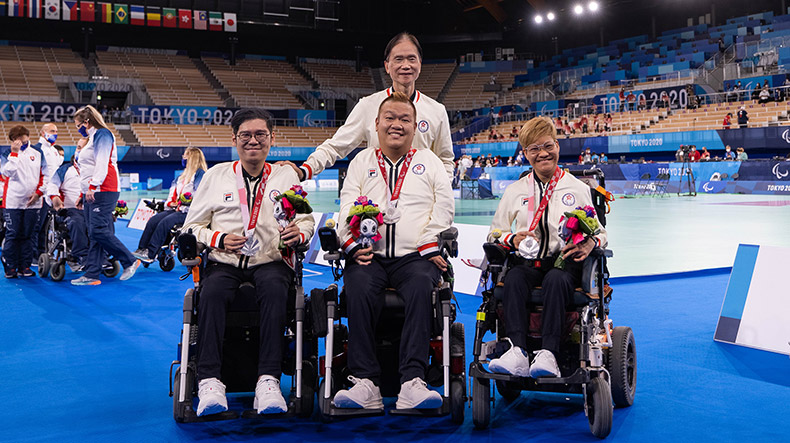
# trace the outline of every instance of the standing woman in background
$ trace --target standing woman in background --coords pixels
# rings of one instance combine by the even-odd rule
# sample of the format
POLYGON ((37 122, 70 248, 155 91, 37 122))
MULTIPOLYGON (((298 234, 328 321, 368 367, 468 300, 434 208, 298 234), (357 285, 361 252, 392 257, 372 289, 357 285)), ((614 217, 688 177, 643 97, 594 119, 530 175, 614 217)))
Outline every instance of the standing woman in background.
POLYGON ((163 246, 168 234, 174 226, 184 223, 194 194, 204 174, 208 168, 204 155, 200 149, 193 147, 188 147, 182 155, 182 165, 185 169, 181 175, 174 182, 169 191, 169 197, 165 205, 167 209, 153 216, 147 223, 137 249, 133 254, 137 258, 149 264, 155 260, 160 248, 163 246))
POLYGON ((78 132, 84 137, 88 137, 88 143, 79 154, 78 163, 80 171, 80 184, 84 202, 84 211, 90 243, 87 259, 86 274, 70 282, 75 285, 100 285, 99 277, 105 257, 105 251, 111 255, 115 260, 119 260, 124 270, 119 280, 127 280, 133 276, 140 263, 115 235, 113 213, 120 194, 115 137, 108 128, 101 115, 94 107, 88 105, 77 110, 73 117, 78 132))

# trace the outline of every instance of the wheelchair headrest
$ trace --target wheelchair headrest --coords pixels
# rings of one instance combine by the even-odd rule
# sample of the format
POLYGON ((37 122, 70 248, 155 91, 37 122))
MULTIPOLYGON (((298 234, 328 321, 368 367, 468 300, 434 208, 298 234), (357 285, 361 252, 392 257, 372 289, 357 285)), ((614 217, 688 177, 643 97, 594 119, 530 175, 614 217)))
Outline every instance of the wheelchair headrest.
POLYGON ((329 252, 333 252, 339 250, 339 243, 335 229, 326 226, 319 228, 318 233, 319 238, 322 250, 329 252))
POLYGON ((508 251, 500 244, 496 243, 484 243, 483 247, 485 255, 488 261, 492 265, 503 265, 507 259, 508 255, 508 251))

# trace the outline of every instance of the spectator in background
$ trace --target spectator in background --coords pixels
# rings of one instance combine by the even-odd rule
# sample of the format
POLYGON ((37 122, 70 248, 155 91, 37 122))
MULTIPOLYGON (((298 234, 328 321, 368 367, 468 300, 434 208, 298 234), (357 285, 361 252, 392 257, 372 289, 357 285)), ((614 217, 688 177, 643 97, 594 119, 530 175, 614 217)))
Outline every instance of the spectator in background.
POLYGON ((758 100, 760 96, 761 92, 761 83, 757 82, 751 94, 751 100, 758 100))
POLYGON ((597 116, 598 114, 597 110, 597 106, 595 102, 593 102, 590 107, 590 113, 597 116))
POLYGON ((519 130, 518 127, 514 125, 511 131, 510 137, 511 139, 515 138, 519 138, 518 137, 519 130))
POLYGON ((677 162, 683 162, 684 160, 685 154, 683 151, 682 147, 679 147, 677 151, 676 150, 675 158, 677 162))
POLYGON ((580 121, 581 125, 581 129, 584 134, 588 133, 588 119, 586 115, 582 115, 582 117, 580 121))
POLYGON ((584 151, 582 163, 585 164, 591 164, 592 162, 592 156, 591 152, 589 148, 588 148, 584 151))
POLYGON ((727 113, 723 121, 723 129, 730 129, 731 125, 732 113, 727 113))
POLYGON ((636 110, 636 97, 631 90, 629 92, 626 98, 627 103, 628 107, 627 108, 629 111, 634 110, 636 110))
POLYGON ((725 150, 724 160, 733 160, 737 159, 735 154, 731 149, 730 145, 726 145, 725 150))
POLYGON ((670 99, 667 93, 666 92, 662 92, 662 100, 665 109, 670 110, 671 108, 671 104, 670 99))
POLYGON ((744 92, 740 79, 736 84, 733 89, 736 93, 738 98, 738 101, 741 101, 745 99, 745 90, 744 92))
POLYGON ((598 164, 599 162, 599 158, 598 154, 593 152, 591 156, 591 163, 594 164, 598 164))
POLYGON ((626 96, 625 92, 624 87, 622 87, 619 93, 619 105, 620 103, 619 110, 621 112, 623 112, 626 104, 626 96))
POLYGON ((709 161, 710 159, 710 154, 705 146, 704 148, 703 146, 700 156, 700 160, 703 161, 709 161))
POLYGON ((726 90, 726 99, 727 103, 737 101, 737 94, 734 89, 734 85, 730 85, 726 90))
POLYGON ((643 111, 647 109, 646 98, 643 93, 641 96, 640 94, 638 105, 636 110, 643 111))
POLYGON ((606 132, 610 132, 612 129, 612 118, 611 114, 606 114, 606 117, 604 127, 604 131, 606 132))
POLYGON ((692 162, 697 162, 700 160, 701 156, 700 152, 696 150, 696 146, 692 145, 689 154, 689 161, 692 162))
POLYGON ((600 157, 600 163, 608 163, 608 158, 606 154, 607 153, 601 152, 600 157))
POLYGON ((767 87, 764 87, 759 94, 759 100, 758 100, 760 104, 764 104, 769 102, 771 97, 770 98, 770 93, 767 87))
POLYGON ((743 161, 748 160, 748 156, 745 152, 743 147, 738 147, 736 151, 737 151, 737 155, 736 159, 740 161, 743 161))
POLYGON ((555 121, 556 133, 557 136, 562 135, 563 131, 563 125, 562 121, 560 117, 557 117, 555 121))
POLYGON ((740 128, 744 128, 748 127, 748 119, 749 121, 748 113, 745 108, 745 106, 741 106, 738 112, 737 111, 737 116, 739 127, 740 128))

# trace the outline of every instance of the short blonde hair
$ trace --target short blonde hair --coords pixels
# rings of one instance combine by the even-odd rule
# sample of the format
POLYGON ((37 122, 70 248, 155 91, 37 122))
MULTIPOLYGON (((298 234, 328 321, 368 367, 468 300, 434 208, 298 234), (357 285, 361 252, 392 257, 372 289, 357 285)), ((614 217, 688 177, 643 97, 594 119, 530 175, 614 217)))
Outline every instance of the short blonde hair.
POLYGON ((385 104, 389 102, 404 103, 409 105, 412 109, 414 113, 415 121, 417 112, 414 104, 411 100, 406 94, 401 92, 393 91, 393 93, 382 101, 377 112, 377 116, 381 114, 381 111, 385 104))
POLYGON ((551 136, 556 143, 556 129, 551 119, 544 117, 535 117, 523 125, 519 132, 518 138, 521 146, 525 148, 540 138, 546 136, 551 136))

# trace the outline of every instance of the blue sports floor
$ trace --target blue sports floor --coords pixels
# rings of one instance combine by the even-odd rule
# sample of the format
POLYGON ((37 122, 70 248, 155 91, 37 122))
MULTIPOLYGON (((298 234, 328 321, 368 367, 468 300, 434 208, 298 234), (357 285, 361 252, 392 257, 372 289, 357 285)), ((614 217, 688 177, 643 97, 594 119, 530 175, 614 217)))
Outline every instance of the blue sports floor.
MULTIPOLYGON (((78 287, 37 278, 0 281, 0 301, 4 320, 0 321, 0 441, 57 441, 122 442, 291 440, 296 441, 472 441, 592 441, 579 396, 525 394, 510 405, 497 395, 489 430, 474 431, 469 407, 464 425, 454 426, 448 418, 377 417, 324 424, 317 419, 244 420, 182 425, 172 419, 172 400, 168 395, 168 370, 179 340, 182 296, 191 283, 178 281, 181 265, 169 274, 152 265, 128 281, 106 280, 98 287, 78 287)), ((713 335, 727 284, 734 251, 741 236, 779 246, 790 246, 787 230, 788 199, 759 196, 720 196, 714 199, 688 201, 681 198, 616 200, 609 223, 615 257, 610 263, 615 291, 611 314, 616 325, 632 326, 637 340, 638 376, 636 403, 629 409, 615 409, 611 441, 786 441, 790 432, 790 359, 786 356, 713 342, 713 335), (661 236, 659 229, 675 229, 676 235, 661 236), (741 208, 757 208, 749 218, 741 208)), ((459 293, 460 319, 466 325, 468 358, 471 354, 474 313, 481 299, 459 293)), ((496 202, 459 202, 457 222, 474 223, 469 217, 491 218, 479 213, 496 210, 496 202)), ((305 276, 306 290, 325 285, 331 280, 326 268, 311 266, 305 276)), ((118 221, 118 235, 132 249, 140 234, 118 221)), ((316 195, 318 211, 331 211, 332 197, 316 195)), ((290 380, 283 378, 283 389, 287 389, 290 380)))

